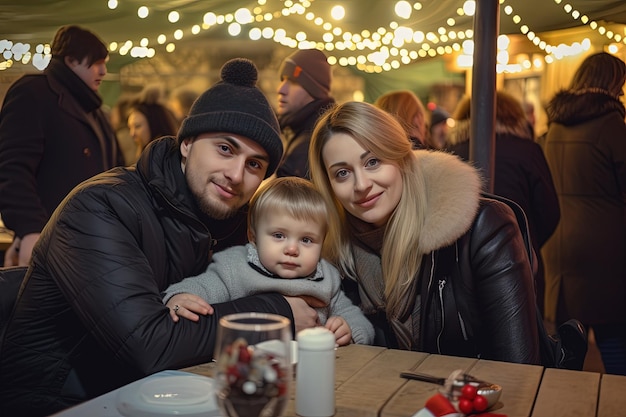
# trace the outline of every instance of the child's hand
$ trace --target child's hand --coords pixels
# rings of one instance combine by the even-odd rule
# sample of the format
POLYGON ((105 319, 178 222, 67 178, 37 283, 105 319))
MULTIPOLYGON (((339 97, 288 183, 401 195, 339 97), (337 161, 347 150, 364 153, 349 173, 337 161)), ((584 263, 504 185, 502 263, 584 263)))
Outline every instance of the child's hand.
POLYGON ((171 297, 165 305, 170 308, 170 316, 174 322, 178 322, 181 317, 194 321, 199 321, 199 314, 204 315, 213 314, 213 307, 200 297, 196 295, 187 293, 180 293, 171 297))
POLYGON ((352 338, 351 328, 343 318, 339 316, 333 316, 328 319, 324 327, 333 332, 336 340, 336 344, 339 346, 347 345, 351 342, 352 338))

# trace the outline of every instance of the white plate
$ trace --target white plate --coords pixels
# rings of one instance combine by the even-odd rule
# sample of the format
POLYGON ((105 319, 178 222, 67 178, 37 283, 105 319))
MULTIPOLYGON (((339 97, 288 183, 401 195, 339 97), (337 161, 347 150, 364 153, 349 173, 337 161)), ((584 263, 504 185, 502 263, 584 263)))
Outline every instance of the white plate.
POLYGON ((157 375, 129 384, 118 391, 116 402, 117 409, 123 416, 132 417, 171 416, 200 417, 217 417, 221 415, 216 401, 214 379, 198 375, 166 375, 157 375))

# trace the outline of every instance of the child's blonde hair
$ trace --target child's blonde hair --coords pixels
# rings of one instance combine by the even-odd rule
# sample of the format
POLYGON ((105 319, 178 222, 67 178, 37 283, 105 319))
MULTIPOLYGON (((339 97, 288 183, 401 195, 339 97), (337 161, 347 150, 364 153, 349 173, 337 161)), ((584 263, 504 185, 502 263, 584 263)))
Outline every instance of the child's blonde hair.
POLYGON ((250 201, 250 207, 248 215, 248 235, 255 231, 258 224, 267 213, 274 212, 283 212, 298 220, 312 220, 319 224, 325 235, 328 225, 328 210, 324 198, 310 181, 299 177, 282 177, 271 179, 262 184, 250 201))

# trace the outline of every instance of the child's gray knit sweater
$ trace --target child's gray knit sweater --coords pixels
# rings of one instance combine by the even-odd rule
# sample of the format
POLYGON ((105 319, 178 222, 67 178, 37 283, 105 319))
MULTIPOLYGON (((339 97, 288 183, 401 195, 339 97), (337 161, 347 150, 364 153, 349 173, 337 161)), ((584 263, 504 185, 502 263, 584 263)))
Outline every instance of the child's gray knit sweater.
POLYGON ((351 328, 353 342, 363 344, 372 344, 374 337, 374 330, 372 325, 359 308, 353 304, 340 288, 341 282, 339 271, 327 261, 321 259, 313 276, 294 279, 285 279, 273 275, 262 266, 255 246, 251 244, 237 246, 215 253, 212 261, 205 272, 197 276, 186 278, 180 282, 172 285, 166 291, 162 302, 166 303, 174 295, 181 293, 190 293, 200 296, 209 303, 225 302, 255 294, 269 292, 278 292, 287 296, 298 296, 303 295, 312 296, 328 304, 324 307, 317 309, 320 321, 323 325, 330 316, 341 316, 351 328))

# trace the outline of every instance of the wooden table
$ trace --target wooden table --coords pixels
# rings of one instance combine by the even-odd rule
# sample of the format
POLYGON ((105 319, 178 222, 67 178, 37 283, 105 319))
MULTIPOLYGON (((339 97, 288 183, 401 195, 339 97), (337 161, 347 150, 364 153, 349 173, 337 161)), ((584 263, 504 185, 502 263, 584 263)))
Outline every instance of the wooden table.
MULTIPOLYGON (((613 417, 626 415, 626 377, 588 372, 551 369, 537 366, 429 354, 358 345, 351 345, 337 349, 335 386, 336 394, 336 417, 410 417, 423 407, 427 399, 438 391, 439 386, 429 383, 404 379, 399 376, 401 371, 413 370, 439 377, 447 377, 453 370, 462 369, 478 378, 501 385, 503 389, 500 401, 491 411, 513 417, 613 417)), ((213 377, 214 364, 206 364, 184 369, 189 372, 213 377)), ((286 417, 296 417, 293 395, 285 413, 286 417)))

